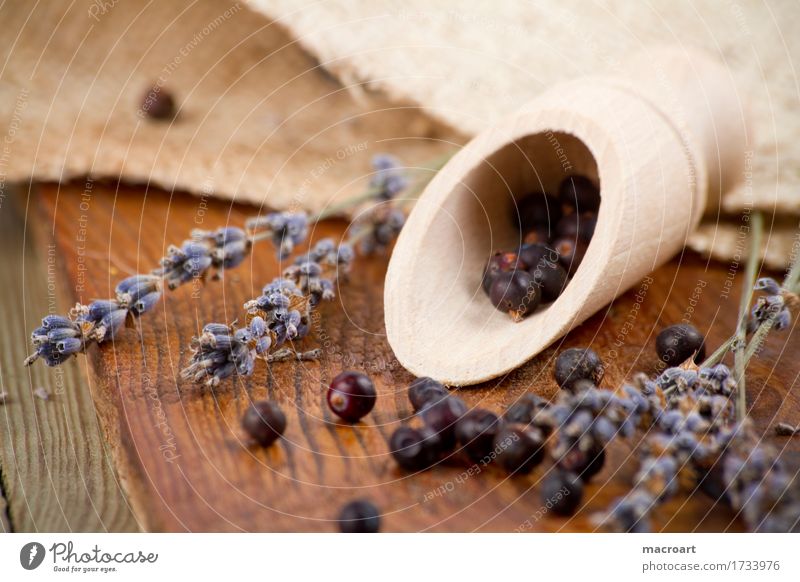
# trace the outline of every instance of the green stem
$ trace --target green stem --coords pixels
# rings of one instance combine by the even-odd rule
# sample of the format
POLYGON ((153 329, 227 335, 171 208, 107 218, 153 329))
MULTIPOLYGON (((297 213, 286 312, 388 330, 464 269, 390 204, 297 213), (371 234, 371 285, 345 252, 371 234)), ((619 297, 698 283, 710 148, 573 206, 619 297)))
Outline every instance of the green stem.
POLYGON ((755 331, 746 347, 744 355, 744 365, 746 366, 750 360, 760 348, 763 342, 773 326, 774 319, 771 316, 769 319, 760 324, 756 331, 755 331))
POLYGON ((794 258, 789 270, 784 279, 782 286, 785 290, 795 293, 797 293, 797 288, 800 281, 800 252, 795 252, 794 258))
MULTIPOLYGON (((380 196, 382 190, 378 188, 369 188, 365 192, 327 207, 317 214, 309 218, 309 222, 313 223, 330 218, 339 214, 346 210, 357 206, 363 203, 374 199, 380 196)), ((420 167, 411 169, 411 171, 418 172, 425 172, 425 174, 415 181, 407 194, 403 196, 404 200, 410 198, 416 199, 416 195, 423 189, 432 178, 429 174, 438 172, 454 154, 454 152, 444 155, 431 161, 430 163, 420 167)))
POLYGON ((314 216, 309 217, 309 222, 312 223, 318 222, 337 215, 346 210, 373 199, 380 194, 381 190, 377 188, 368 188, 365 192, 327 207, 314 216))
POLYGON ((725 340, 706 360, 701 363, 699 367, 704 368, 714 366, 720 362, 728 352, 736 340, 736 336, 734 335, 725 340))
POLYGON ((750 250, 746 267, 735 338, 734 357, 734 372, 737 385, 736 407, 737 417, 740 421, 744 420, 747 414, 746 401, 745 369, 746 365, 745 354, 747 324, 750 305, 754 291, 755 280, 757 275, 763 229, 763 216, 759 211, 753 214, 751 225, 751 239, 750 250))

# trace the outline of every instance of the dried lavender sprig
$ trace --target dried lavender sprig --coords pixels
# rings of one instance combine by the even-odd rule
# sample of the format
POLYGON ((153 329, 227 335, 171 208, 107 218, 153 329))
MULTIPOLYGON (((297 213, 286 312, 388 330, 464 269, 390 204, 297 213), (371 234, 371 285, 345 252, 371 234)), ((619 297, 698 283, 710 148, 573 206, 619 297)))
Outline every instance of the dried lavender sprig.
POLYGON ((448 153, 423 166, 402 168, 403 179, 399 180, 396 175, 400 168, 399 163, 394 157, 383 154, 376 155, 372 161, 372 165, 377 171, 366 191, 360 195, 353 198, 327 207, 312 218, 311 222, 317 222, 340 214, 344 211, 370 201, 381 201, 395 200, 403 190, 398 187, 401 183, 404 187, 406 193, 402 200, 398 201, 398 205, 404 205, 408 202, 415 201, 416 197, 431 179, 431 173, 436 174, 454 154, 448 153), (419 171, 420 176, 413 180, 409 180, 406 174, 419 171), (387 173, 393 177, 389 181, 386 177, 387 173), (391 187, 386 188, 387 181, 391 187))
MULTIPOLYGON (((255 359, 265 359, 268 363, 292 359, 306 360, 318 357, 319 350, 298 353, 283 347, 284 342, 305 337, 310 327, 310 313, 323 301, 335 299, 335 283, 339 276, 349 272, 355 256, 354 245, 358 244, 364 254, 368 254, 379 248, 385 248, 397 235, 405 220, 404 213, 398 217, 392 199, 369 210, 353 230, 349 239, 337 246, 332 239, 321 239, 306 253, 297 257, 280 278, 265 286, 260 296, 245 303, 248 321, 254 318, 265 322, 270 342, 262 352, 256 351, 248 339, 254 335, 247 327, 238 329, 231 327, 230 334, 235 340, 238 334, 243 337, 239 344, 231 345, 227 342, 220 348, 202 343, 202 335, 194 340, 193 354, 189 364, 182 373, 183 379, 202 380, 212 386, 233 375, 248 376, 253 372, 255 359), (236 355, 250 353, 246 365, 237 365, 236 355)), ((283 258, 298 243, 300 234, 307 228, 307 216, 297 220, 293 231, 291 227, 291 216, 285 215, 280 218, 249 223, 248 228, 263 227, 263 236, 276 243, 283 258)))
POLYGON ((247 325, 240 328, 223 324, 209 324, 203 328, 203 333, 193 340, 193 352, 189 364, 181 373, 182 378, 215 386, 225 379, 235 375, 248 376, 253 373, 257 358, 270 363, 278 361, 316 359, 320 354, 319 350, 297 352, 286 348, 284 343, 305 337, 310 330, 311 312, 322 302, 335 298, 335 281, 341 273, 348 273, 355 256, 351 245, 346 242, 336 246, 332 239, 322 239, 305 255, 297 257, 295 263, 287 268, 283 275, 265 286, 259 296, 244 303, 247 325))
POLYGON ((742 516, 751 531, 793 531, 800 521, 800 492, 793 486, 794 478, 782 469, 773 450, 760 442, 749 423, 736 422, 732 397, 737 391, 731 372, 721 365, 714 369, 684 370, 667 376, 689 383, 690 387, 672 400, 670 407, 656 421, 649 435, 640 448, 641 461, 632 492, 614 502, 607 512, 597 516, 598 523, 619 531, 649 531, 649 515, 653 508, 687 486, 693 491, 698 485, 714 498, 728 503, 742 516))
MULTIPOLYGON (((190 238, 179 247, 170 245, 166 256, 159 261, 160 266, 148 274, 135 275, 121 282, 117 289, 117 299, 94 301, 88 305, 77 305, 68 316, 48 316, 32 334, 34 353, 26 358, 25 365, 29 365, 41 358, 49 366, 58 366, 74 355, 85 352, 89 345, 112 339, 122 327, 154 307, 161 296, 162 283, 172 290, 193 280, 203 280, 213 271, 213 278, 220 278, 224 270, 238 266, 250 252, 254 243, 264 239, 272 239, 281 254, 288 252, 307 237, 308 221, 304 213, 287 213, 283 212, 255 218, 248 221, 250 233, 236 227, 223 227, 213 231, 193 230, 190 238), (118 296, 129 282, 152 277, 159 278, 158 288, 132 302, 118 296)), ((387 183, 396 184, 387 190, 397 193, 398 178, 386 181, 386 172, 396 172, 394 161, 391 168, 387 164, 387 159, 376 161, 381 179, 382 194, 375 187, 363 197, 359 196, 343 204, 353 205, 378 196, 386 197, 387 183)))
POLYGON ((744 356, 749 306, 752 300, 758 264, 758 258, 760 250, 763 227, 763 217, 760 212, 756 212, 752 219, 750 250, 745 272, 745 282, 743 286, 739 313, 735 335, 736 339, 736 344, 734 348, 734 366, 736 381, 738 389, 736 409, 738 418, 741 422, 746 416, 747 412, 746 407, 745 363, 744 356))
POLYGON ((180 247, 171 245, 166 256, 159 261, 160 266, 147 274, 139 274, 126 278, 117 285, 114 299, 93 301, 87 305, 77 304, 67 316, 47 316, 42 321, 42 325, 33 331, 31 338, 36 351, 25 359, 25 365, 29 365, 41 358, 48 366, 60 365, 73 356, 86 351, 89 345, 114 339, 124 325, 130 325, 143 314, 153 309, 163 294, 163 286, 174 289, 193 280, 204 280, 210 272, 218 279, 225 270, 239 265, 250 251, 251 245, 243 230, 233 227, 223 227, 213 231, 193 230, 191 239, 184 241, 180 247))
POLYGON ((321 303, 335 298, 335 283, 340 275, 349 273, 355 256, 354 245, 358 244, 363 253, 368 254, 379 248, 384 249, 397 236, 406 216, 397 217, 392 200, 367 212, 365 219, 354 228, 349 239, 337 246, 332 239, 321 239, 306 253, 295 258, 293 264, 286 268, 282 277, 265 286, 260 296, 245 303, 248 320, 255 317, 266 323, 268 334, 271 340, 264 351, 256 351, 249 338, 255 335, 246 328, 233 329, 226 334, 236 339, 238 333, 243 337, 238 344, 230 345, 226 342, 221 348, 204 344, 200 338, 195 338, 192 359, 182 373, 182 378, 205 382, 213 386, 232 375, 247 376, 253 373, 255 359, 265 359, 268 363, 292 359, 307 360, 319 356, 319 350, 298 353, 283 347, 284 342, 305 337, 309 331, 311 311, 321 303), (238 365, 237 354, 249 354, 246 365, 238 365))

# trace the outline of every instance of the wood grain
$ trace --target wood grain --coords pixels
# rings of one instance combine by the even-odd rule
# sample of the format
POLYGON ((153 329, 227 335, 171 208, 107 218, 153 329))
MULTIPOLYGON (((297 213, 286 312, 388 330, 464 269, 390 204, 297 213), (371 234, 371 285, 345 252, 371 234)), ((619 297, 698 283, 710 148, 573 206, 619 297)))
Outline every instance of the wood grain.
MULTIPOLYGON (((119 485, 95 412, 94 404, 87 386, 87 367, 85 361, 56 371, 41 367, 25 368, 22 363, 29 349, 27 337, 43 315, 64 312, 69 304, 62 301, 64 260, 44 231, 34 241, 25 223, 27 193, 21 190, 4 197, 0 205, 0 247, 4 255, 0 265, 0 319, 3 323, 0 356, 0 390, 8 393, 7 402, 0 407, 0 475, 8 506, 7 511, 0 499, 0 526, 7 531, 135 531, 139 528, 119 485), (39 387, 49 393, 47 401, 33 394, 39 387)), ((39 197, 33 192, 30 210, 38 216, 39 197)))
MULTIPOLYGON (((612 447, 609 463, 588 488, 584 506, 574 518, 532 518, 541 507, 537 485, 545 467, 524 478, 509 479, 492 466, 468 478, 461 477, 468 466, 454 459, 420 475, 408 475, 398 470, 387 453, 387 437, 410 412, 405 390, 412 377, 397 364, 384 336, 382 298, 386 259, 359 259, 350 281, 341 286, 338 300, 323 307, 306 346, 324 348, 321 361, 260 366, 252 377, 210 389, 179 381, 178 372, 187 363, 189 341, 203 323, 232 320, 243 315, 240 306, 280 271, 271 249, 264 246, 222 282, 210 282, 200 289, 184 288, 170 294, 141 324, 141 331, 126 330, 115 343, 92 349, 87 358, 71 362, 63 369, 69 375, 88 364, 92 394, 109 448, 136 516, 148 531, 331 531, 341 504, 355 497, 370 497, 383 510, 386 531, 591 531, 590 514, 625 492, 635 464, 628 461, 633 445, 622 442, 612 447), (376 383, 380 396, 375 411, 355 427, 335 424, 324 403, 325 385, 343 368, 367 370, 376 383), (272 398, 284 409, 290 422, 283 442, 267 450, 245 447, 238 422, 250 399, 272 398)), ((88 198, 83 185, 43 187, 39 220, 53 229, 60 263, 68 265, 69 284, 77 301, 110 296, 115 282, 126 275, 151 269, 170 243, 180 242, 192 228, 242 223, 250 208, 153 190, 92 184, 88 198), (83 224, 86 228, 86 245, 75 245, 83 224)), ((657 271, 646 289, 639 285, 589 320, 557 346, 499 380, 458 392, 470 403, 499 411, 529 389, 550 397, 557 389, 551 378, 552 359, 559 348, 591 344, 607 362, 609 385, 637 372, 655 370, 654 337, 660 327, 687 317, 707 333, 712 347, 733 330, 740 276, 727 265, 708 264, 693 255, 683 255, 657 271)), ((792 422, 800 421, 797 382, 798 333, 771 340, 752 369, 749 402, 758 427, 773 441, 769 428, 776 416, 792 422)), ((736 517, 699 494, 670 502, 657 510, 656 527, 666 531, 740 531, 736 517)), ((341 235, 344 225, 329 222, 316 228, 311 239, 341 235)), ((797 463, 797 440, 774 440, 797 463)), ((39 367, 35 373, 45 376, 56 373, 39 367)))

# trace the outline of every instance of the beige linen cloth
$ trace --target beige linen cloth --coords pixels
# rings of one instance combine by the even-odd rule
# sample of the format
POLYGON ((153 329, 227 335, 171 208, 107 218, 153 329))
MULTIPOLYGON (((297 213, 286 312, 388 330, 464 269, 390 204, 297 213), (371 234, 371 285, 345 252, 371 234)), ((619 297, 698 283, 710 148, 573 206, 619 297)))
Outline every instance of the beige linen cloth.
MULTIPOLYGON (((506 0, 483 1, 429 0, 222 0, 154 2, 115 0, 33 2, 14 0, 0 6, 5 33, 1 42, 0 117, 7 131, 0 171, 1 180, 62 180, 88 174, 224 196, 277 208, 298 206, 316 210, 363 187, 372 154, 382 151, 394 152, 412 165, 425 165, 560 80, 613 70, 626 55, 660 44, 700 46, 726 62, 752 106, 755 130, 752 175, 725 199, 725 212, 733 216, 756 207, 776 214, 764 252, 770 265, 783 266, 792 252, 800 208, 800 83, 794 63, 800 62, 800 8, 791 0, 746 1, 506 0), (182 106, 174 123, 152 123, 137 114, 143 91, 153 83, 171 90, 182 106)), ((692 247, 728 261, 743 254, 736 219, 704 224, 689 242, 692 247)))

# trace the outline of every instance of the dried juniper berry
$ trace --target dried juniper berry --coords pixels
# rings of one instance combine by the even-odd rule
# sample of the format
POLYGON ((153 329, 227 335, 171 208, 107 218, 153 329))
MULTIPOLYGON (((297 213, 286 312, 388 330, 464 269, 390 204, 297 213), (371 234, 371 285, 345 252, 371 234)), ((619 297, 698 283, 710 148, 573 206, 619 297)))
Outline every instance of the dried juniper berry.
POLYGON ((336 376, 330 385, 327 394, 327 401, 330 408, 334 413, 347 422, 357 422, 374 408, 377 398, 377 392, 373 383, 368 376, 362 373, 351 371, 345 371, 336 376))
POLYGON ((550 263, 557 263, 559 260, 559 256, 555 250, 546 244, 540 243, 523 243, 517 254, 519 262, 519 267, 525 270, 531 270, 543 264, 550 263))
POLYGON ((525 425, 530 424, 534 419, 537 413, 548 406, 548 402, 542 398, 534 394, 524 394, 517 400, 513 404, 508 407, 503 416, 503 420, 508 423, 517 423, 525 425))
POLYGON ((578 240, 588 244, 592 238, 596 227, 597 217, 595 213, 589 212, 583 212, 579 213, 571 213, 564 216, 556 226, 554 238, 567 238, 573 240, 578 240))
POLYGON ((350 502, 342 508, 338 518, 339 528, 342 533, 377 533, 380 528, 380 514, 376 506, 367 500, 359 499, 350 502))
POLYGON ((518 425, 511 425, 500 428, 495 437, 495 446, 496 460, 502 468, 510 474, 524 475, 529 473, 540 464, 544 457, 544 437, 540 430, 518 425))
POLYGON ((420 377, 411 382, 408 393, 408 397, 414 412, 418 412, 427 405, 436 401, 440 400, 448 395, 447 389, 440 383, 428 377, 420 377))
POLYGON ((502 273, 496 277, 489 290, 489 299, 496 308, 507 313, 516 320, 522 319, 535 311, 541 300, 541 292, 538 286, 534 284, 533 279, 529 273, 521 270, 508 273, 502 273))
POLYGON ((419 414, 425 426, 431 430, 441 441, 441 447, 445 450, 452 450, 456 441, 455 431, 457 422, 469 409, 462 399, 456 396, 449 395, 436 401, 429 401, 421 410, 419 414))
POLYGON ((560 353, 556 360, 554 374, 557 384, 562 388, 570 391, 573 383, 580 379, 588 379, 596 385, 600 384, 605 371, 603 363, 597 353, 590 348, 570 348, 560 353))
POLYGON ((682 323, 670 326, 662 330, 656 338, 656 349, 659 359, 669 366, 678 366, 694 356, 694 362, 699 363, 705 359, 705 347, 703 335, 692 325, 682 323))
POLYGON ((558 263, 544 262, 532 268, 528 272, 532 277, 534 282, 540 289, 542 303, 549 303, 558 298, 566 287, 568 280, 568 275, 565 269, 558 263))
POLYGON ((494 439, 501 425, 500 419, 493 413, 484 409, 472 409, 464 414, 456 423, 455 433, 457 441, 469 459, 476 463, 490 456, 494 447, 494 439))
POLYGON ((525 232, 540 227, 548 228, 552 230, 561 217, 561 209, 557 200, 542 192, 532 192, 520 198, 512 208, 512 224, 519 225, 520 231, 525 232))
POLYGON ((576 474, 558 469, 554 469, 548 473, 542 482, 540 494, 542 503, 545 507, 549 507, 555 513, 562 516, 572 516, 581 504, 583 493, 583 482, 576 474))
POLYGON ((438 457, 437 452, 437 447, 431 443, 421 431, 408 426, 402 426, 395 430, 390 439, 389 445, 390 451, 394 459, 400 467, 408 471, 419 471, 427 469, 435 463, 438 457))
POLYGON ((529 230, 523 232, 523 236, 522 239, 524 244, 549 244, 549 242, 552 238, 554 233, 554 227, 539 226, 541 227, 535 227, 529 230))
POLYGON ((155 85, 146 92, 142 99, 140 107, 141 112, 151 119, 160 121, 171 120, 175 118, 177 114, 177 107, 174 99, 170 92, 162 87, 155 85))
POLYGON ((584 176, 575 175, 567 177, 563 180, 559 188, 559 200, 564 208, 570 212, 582 213, 585 212, 597 212, 600 206, 601 199, 599 190, 591 180, 584 176))
POLYGON ((268 446, 275 442, 285 431, 287 423, 285 415, 279 407, 275 403, 268 401, 259 401, 253 403, 249 406, 242 419, 242 426, 247 435, 258 444, 264 447, 268 446))
POLYGON ((584 258, 587 248, 587 244, 580 240, 573 239, 566 237, 561 237, 554 240, 552 244, 559 256, 559 262, 569 275, 574 275, 584 258))
POLYGON ((605 463, 606 456, 605 449, 599 445, 595 445, 587 450, 582 450, 577 441, 567 446, 564 454, 556 459, 557 465, 561 468, 577 475, 585 482, 589 482, 595 475, 601 471, 605 463))
POLYGON ((496 252, 489 260, 484 270, 482 281, 482 286, 485 292, 488 294, 496 277, 502 273, 512 272, 521 268, 517 253, 511 252, 496 252))

